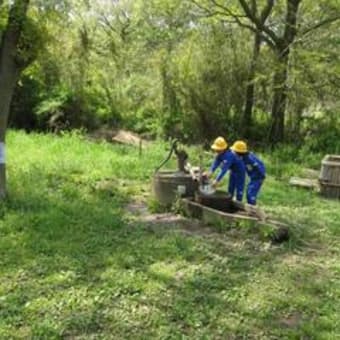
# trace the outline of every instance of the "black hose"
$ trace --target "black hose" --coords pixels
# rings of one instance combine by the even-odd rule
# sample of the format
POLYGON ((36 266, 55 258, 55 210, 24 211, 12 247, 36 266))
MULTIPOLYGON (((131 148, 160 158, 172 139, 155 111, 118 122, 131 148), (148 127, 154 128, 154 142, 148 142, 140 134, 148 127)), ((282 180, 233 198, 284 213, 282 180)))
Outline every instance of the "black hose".
POLYGON ((155 169, 155 174, 169 161, 174 151, 177 152, 177 145, 178 141, 176 138, 172 143, 172 145, 169 153, 165 160, 155 169))

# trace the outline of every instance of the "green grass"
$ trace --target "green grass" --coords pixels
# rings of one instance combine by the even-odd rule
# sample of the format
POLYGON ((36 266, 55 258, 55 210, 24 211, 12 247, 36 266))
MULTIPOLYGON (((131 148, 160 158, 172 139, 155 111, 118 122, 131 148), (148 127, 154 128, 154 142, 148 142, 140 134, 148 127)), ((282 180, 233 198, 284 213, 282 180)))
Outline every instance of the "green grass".
MULTIPOLYGON (((339 233, 340 227, 340 202, 322 199, 315 193, 288 187, 285 178, 296 165, 285 163, 284 171, 278 172, 279 164, 270 164, 270 174, 260 198, 260 204, 275 217, 288 222, 293 230, 293 239, 284 245, 271 246, 249 231, 227 230, 220 234, 183 233, 177 228, 151 228, 130 216, 123 207, 132 199, 148 199, 152 172, 166 154, 164 145, 158 144, 148 148, 140 158, 137 150, 131 147, 92 143, 76 133, 59 137, 10 131, 7 139, 8 155, 8 179, 9 199, 1 208, 0 235, 0 339, 244 339, 336 339, 340 337, 340 289, 339 284, 340 266, 339 233)), ((267 164, 272 158, 266 156, 267 164)))

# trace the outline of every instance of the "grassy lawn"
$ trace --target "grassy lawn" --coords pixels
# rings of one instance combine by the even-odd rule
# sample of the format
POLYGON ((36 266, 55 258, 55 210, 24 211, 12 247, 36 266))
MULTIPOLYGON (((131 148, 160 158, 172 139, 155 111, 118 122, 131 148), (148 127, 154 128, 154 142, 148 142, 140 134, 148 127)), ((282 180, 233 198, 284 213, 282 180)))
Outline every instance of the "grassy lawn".
POLYGON ((316 193, 288 187, 286 177, 298 170, 297 165, 285 164, 283 173, 279 164, 266 155, 270 173, 260 198, 260 204, 276 218, 288 222, 293 230, 292 241, 278 246, 272 246, 250 231, 227 229, 216 236, 197 233, 182 233, 180 228, 152 228, 132 217, 124 207, 133 199, 145 200, 150 196, 150 179, 154 169, 166 155, 165 146, 160 144, 149 147, 139 158, 138 151, 131 147, 92 143, 76 133, 59 137, 10 131, 7 139, 8 155, 8 179, 9 199, 0 209, 0 339, 340 339, 340 202, 321 199, 316 193))

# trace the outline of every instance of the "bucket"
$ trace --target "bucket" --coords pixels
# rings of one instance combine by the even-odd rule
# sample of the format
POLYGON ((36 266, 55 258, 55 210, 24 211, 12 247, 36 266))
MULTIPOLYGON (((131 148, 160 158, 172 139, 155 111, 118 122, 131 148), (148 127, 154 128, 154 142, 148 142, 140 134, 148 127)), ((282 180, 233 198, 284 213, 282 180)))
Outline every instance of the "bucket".
POLYGON ((320 192, 322 196, 329 198, 335 198, 340 199, 340 155, 326 155, 321 163, 321 170, 319 179, 320 185, 320 192))

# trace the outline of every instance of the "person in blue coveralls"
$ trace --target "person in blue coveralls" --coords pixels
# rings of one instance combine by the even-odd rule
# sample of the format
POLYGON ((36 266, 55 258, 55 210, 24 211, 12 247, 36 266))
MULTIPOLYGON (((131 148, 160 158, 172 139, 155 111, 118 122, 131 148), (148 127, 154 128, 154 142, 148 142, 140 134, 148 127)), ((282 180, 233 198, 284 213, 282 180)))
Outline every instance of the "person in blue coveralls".
POLYGON ((238 201, 242 201, 245 182, 246 172, 245 165, 241 157, 235 152, 228 148, 228 144, 223 137, 219 137, 215 139, 215 140, 211 147, 211 148, 216 154, 215 159, 209 171, 204 174, 210 179, 219 166, 221 170, 218 175, 212 184, 215 189, 218 186, 220 182, 226 174, 229 169, 230 171, 230 177, 228 189, 228 193, 233 197, 236 190, 236 198, 238 201))
POLYGON ((247 187, 247 202, 252 205, 256 205, 256 200, 266 176, 266 171, 264 163, 253 153, 248 151, 247 144, 243 141, 236 141, 231 148, 234 152, 241 156, 243 160, 246 167, 246 171, 250 179, 249 183, 247 187))

